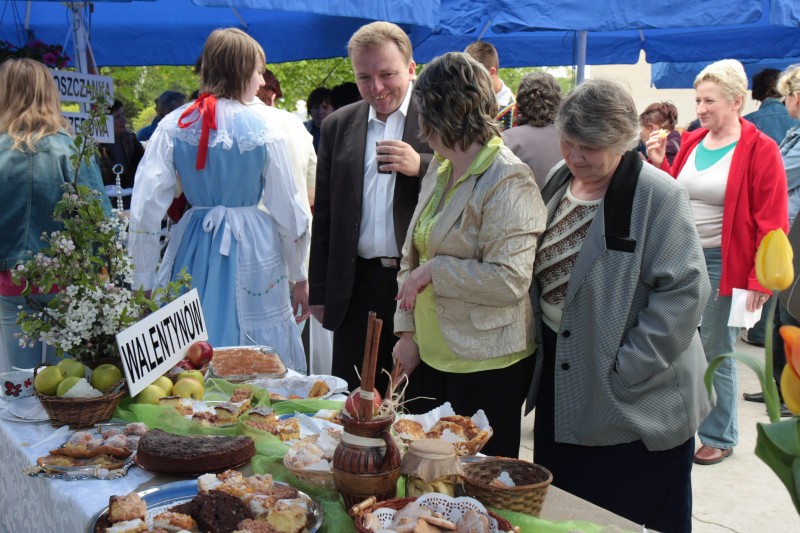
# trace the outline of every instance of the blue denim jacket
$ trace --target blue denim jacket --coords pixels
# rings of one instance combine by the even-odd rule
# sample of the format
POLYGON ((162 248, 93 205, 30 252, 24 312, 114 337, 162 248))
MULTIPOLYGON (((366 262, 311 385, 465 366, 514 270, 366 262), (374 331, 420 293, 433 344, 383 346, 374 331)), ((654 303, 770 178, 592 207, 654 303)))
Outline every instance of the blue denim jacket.
POLYGON ((800 209, 800 126, 796 126, 789 131, 780 145, 780 150, 786 172, 788 192, 788 205, 789 219, 790 227, 800 209))
MULTIPOLYGON (((61 229, 53 220, 54 207, 64 193, 63 185, 73 179, 74 171, 70 157, 77 150, 71 136, 62 131, 45 137, 38 141, 35 152, 12 149, 13 141, 7 134, 0 135, 0 217, 0 226, 2 233, 0 240, 0 271, 9 270, 29 258, 45 246, 40 235, 61 229)), ((111 207, 101 179, 98 166, 92 158, 90 166, 83 165, 78 179, 79 183, 101 192, 101 200, 105 209, 110 213, 111 207)))
POLYGON ((800 122, 790 116, 783 103, 778 98, 767 98, 761 104, 760 108, 756 111, 748 114, 743 117, 751 122, 761 131, 773 139, 777 144, 781 143, 789 130, 794 127, 800 124, 800 122))

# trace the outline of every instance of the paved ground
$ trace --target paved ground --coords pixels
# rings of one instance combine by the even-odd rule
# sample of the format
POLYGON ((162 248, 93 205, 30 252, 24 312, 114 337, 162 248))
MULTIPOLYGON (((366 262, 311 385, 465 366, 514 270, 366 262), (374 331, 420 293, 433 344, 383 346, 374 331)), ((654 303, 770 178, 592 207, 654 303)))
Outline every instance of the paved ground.
MULTIPOLYGON (((756 436, 756 423, 768 421, 764 405, 742 401, 741 392, 754 392, 759 390, 758 380, 749 369, 739 364, 739 423, 740 441, 733 455, 718 465, 706 466, 695 465, 693 471, 693 532, 698 533, 767 533, 800 532, 800 518, 794 508, 787 491, 770 469, 754 455, 756 436)), ((532 456, 532 437, 533 415, 523 418, 523 437, 520 457, 530 460, 532 456)), ((763 354, 763 350, 738 341, 737 350, 755 355, 763 354)))

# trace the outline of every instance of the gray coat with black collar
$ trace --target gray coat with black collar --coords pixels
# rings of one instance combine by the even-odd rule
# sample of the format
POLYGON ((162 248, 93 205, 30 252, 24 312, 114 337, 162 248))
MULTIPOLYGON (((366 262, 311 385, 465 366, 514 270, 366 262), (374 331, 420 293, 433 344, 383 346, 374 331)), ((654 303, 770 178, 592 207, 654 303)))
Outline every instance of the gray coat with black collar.
MULTIPOLYGON (((588 446, 605 446, 641 440, 649 450, 668 450, 690 439, 712 406, 702 380, 707 364, 697 330, 710 290, 704 259, 685 188, 663 172, 641 161, 635 152, 627 152, 619 166, 583 242, 569 280, 557 341, 555 372, 555 441, 588 446)), ((527 400, 528 412, 535 406, 542 372, 542 318, 539 283, 534 278, 530 291, 537 333, 536 369, 527 400)), ((550 221, 572 177, 564 163, 550 175, 542 194, 550 221)))

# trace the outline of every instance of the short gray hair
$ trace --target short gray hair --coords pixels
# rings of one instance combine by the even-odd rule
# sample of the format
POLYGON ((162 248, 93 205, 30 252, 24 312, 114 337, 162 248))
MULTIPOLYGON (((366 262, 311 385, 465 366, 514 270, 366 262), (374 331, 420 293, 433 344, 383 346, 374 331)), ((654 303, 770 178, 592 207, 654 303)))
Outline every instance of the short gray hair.
POLYGON ((620 84, 614 81, 601 79, 593 79, 585 81, 570 92, 561 103, 554 123, 563 136, 584 145, 597 148, 604 148, 621 155, 637 146, 640 138, 640 124, 634 101, 629 92, 620 84))
POLYGON ((800 92, 800 64, 792 64, 780 76, 777 83, 777 89, 783 97, 800 92))
POLYGON ((728 100, 732 103, 738 96, 742 96, 742 106, 740 106, 740 112, 744 104, 744 99, 747 93, 748 82, 746 74, 742 65, 739 61, 731 59, 727 59, 718 61, 707 66, 695 77, 694 86, 695 90, 702 83, 708 81, 717 83, 720 87, 728 100))

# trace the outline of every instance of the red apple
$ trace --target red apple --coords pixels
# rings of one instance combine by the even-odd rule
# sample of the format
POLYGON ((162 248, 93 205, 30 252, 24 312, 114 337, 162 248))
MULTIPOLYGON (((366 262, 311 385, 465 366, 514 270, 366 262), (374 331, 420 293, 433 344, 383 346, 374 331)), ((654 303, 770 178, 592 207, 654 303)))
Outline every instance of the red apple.
POLYGON ((207 341, 198 341, 189 346, 186 353, 186 358, 197 368, 201 368, 209 363, 213 356, 213 348, 207 341))
POLYGON ((196 368, 189 360, 185 358, 181 360, 176 364, 176 368, 180 368, 186 370, 195 370, 196 368))

